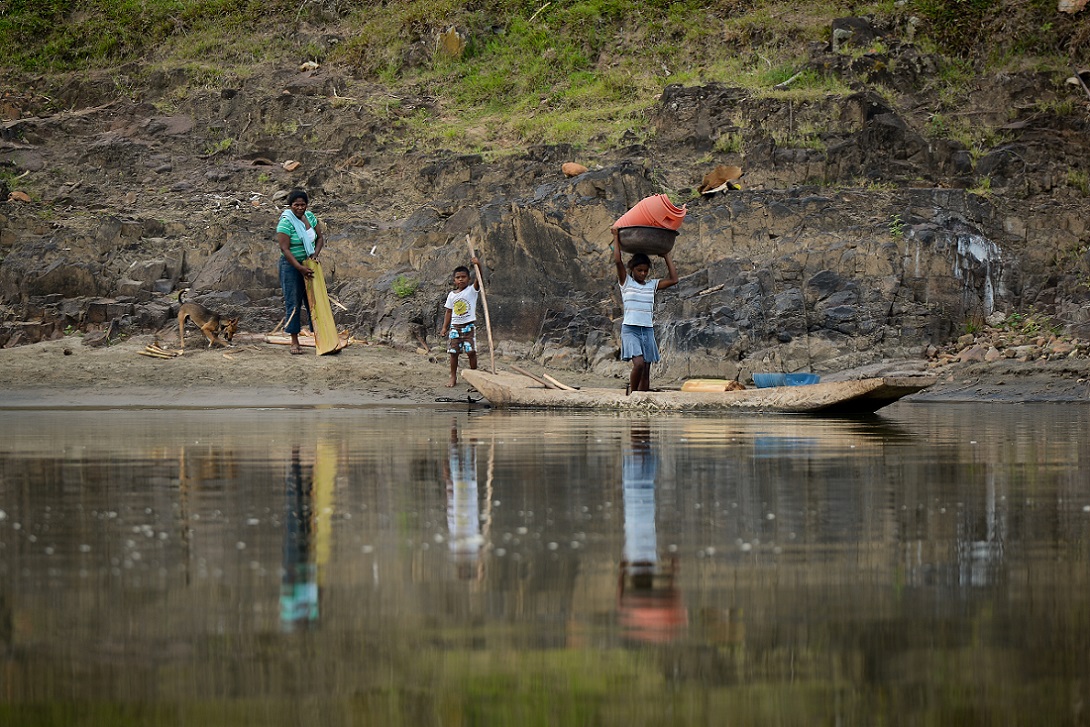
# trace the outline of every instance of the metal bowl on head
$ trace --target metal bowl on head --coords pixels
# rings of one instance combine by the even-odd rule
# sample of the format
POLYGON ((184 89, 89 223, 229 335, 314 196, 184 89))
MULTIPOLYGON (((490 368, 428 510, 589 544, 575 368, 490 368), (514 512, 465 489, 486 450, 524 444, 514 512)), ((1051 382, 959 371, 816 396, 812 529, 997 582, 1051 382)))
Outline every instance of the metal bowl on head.
POLYGON ((674 246, 678 234, 676 230, 665 228, 646 226, 628 226, 617 228, 619 246, 623 253, 630 254, 644 253, 650 256, 660 256, 671 251, 674 246))

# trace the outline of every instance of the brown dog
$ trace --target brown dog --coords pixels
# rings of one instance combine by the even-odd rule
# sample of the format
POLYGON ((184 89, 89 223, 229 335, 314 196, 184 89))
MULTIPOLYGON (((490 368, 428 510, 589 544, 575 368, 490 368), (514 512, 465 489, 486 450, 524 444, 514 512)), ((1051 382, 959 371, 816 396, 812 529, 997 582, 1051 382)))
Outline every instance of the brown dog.
POLYGON ((225 319, 195 302, 183 303, 185 289, 179 293, 180 308, 178 313, 179 335, 179 347, 184 350, 184 327, 187 319, 191 320, 202 332, 209 342, 208 347, 215 345, 228 346, 229 344, 220 339, 220 335, 229 342, 237 331, 239 318, 225 319))

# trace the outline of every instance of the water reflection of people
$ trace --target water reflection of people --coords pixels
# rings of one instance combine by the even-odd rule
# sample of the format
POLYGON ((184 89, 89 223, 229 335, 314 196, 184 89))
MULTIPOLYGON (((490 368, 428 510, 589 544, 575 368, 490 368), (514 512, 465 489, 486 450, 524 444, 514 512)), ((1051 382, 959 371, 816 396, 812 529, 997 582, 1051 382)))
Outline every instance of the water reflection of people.
POLYGON ((660 459, 652 446, 649 422, 642 421, 632 424, 629 443, 622 452, 622 477, 625 539, 624 558, 621 562, 618 589, 619 621, 624 635, 637 640, 651 642, 665 642, 673 640, 687 623, 687 616, 676 581, 677 569, 676 556, 664 561, 659 560, 656 524, 655 489, 660 459))
POLYGON ((447 461, 444 468, 447 502, 448 539, 451 556, 459 579, 480 578, 480 552, 482 544, 480 509, 477 475, 476 442, 460 440, 456 421, 452 421, 447 461))
POLYGON ((293 446, 286 477, 286 509, 284 523, 280 603, 281 628, 288 630, 318 622, 319 614, 319 593, 315 530, 314 484, 311 472, 304 472, 298 446, 293 446))

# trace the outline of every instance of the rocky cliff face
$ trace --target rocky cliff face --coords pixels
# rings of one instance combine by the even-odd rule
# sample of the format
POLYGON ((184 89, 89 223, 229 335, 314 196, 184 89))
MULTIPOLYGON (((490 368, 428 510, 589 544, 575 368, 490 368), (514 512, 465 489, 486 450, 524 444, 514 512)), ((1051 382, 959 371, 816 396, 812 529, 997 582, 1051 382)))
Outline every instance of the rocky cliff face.
MULTIPOLYGON (((503 159, 386 150, 380 120, 335 100, 362 91, 350 80, 321 69, 307 72, 278 71, 199 98, 168 116, 147 104, 96 95, 87 83, 54 90, 72 95, 74 111, 38 117, 29 91, 3 127, 0 163, 37 179, 38 202, 0 204, 0 292, 5 320, 0 336, 5 346, 118 321, 122 330, 170 328, 178 288, 224 314, 242 315, 244 330, 270 330, 282 316, 273 231, 286 189, 303 186, 330 233, 325 263, 339 323, 357 336, 411 345, 435 342, 451 270, 467 261, 469 234, 484 264, 491 323, 498 350, 533 357, 555 368, 624 369, 618 361, 620 308, 609 249, 611 223, 641 198, 667 190, 689 207, 675 251, 682 284, 663 293, 657 321, 666 375, 736 377, 757 370, 831 370, 913 355, 956 338, 994 313, 1035 310, 1080 336, 1090 334, 1090 242, 1083 191, 1065 181, 1086 170, 1087 109, 1063 117, 1031 110, 1065 92, 1035 75, 982 82, 978 113, 1004 119, 1011 139, 981 156, 942 136, 925 136, 910 104, 896 106, 865 86, 849 97, 810 101, 751 99, 746 92, 721 85, 665 88, 653 119, 654 143, 613 150, 590 159, 568 147, 541 147, 503 159), (743 167, 742 189, 698 196, 700 177, 719 163, 743 167), (560 173, 565 161, 581 161, 591 170, 571 179, 560 173), (228 151, 215 151, 212 140, 239 139, 228 151)), ((934 61, 906 48, 886 82, 917 90, 934 61)), ((812 65, 852 73, 844 64, 883 63, 813 48, 812 65)), ((406 114, 428 99, 401 99, 406 114)))

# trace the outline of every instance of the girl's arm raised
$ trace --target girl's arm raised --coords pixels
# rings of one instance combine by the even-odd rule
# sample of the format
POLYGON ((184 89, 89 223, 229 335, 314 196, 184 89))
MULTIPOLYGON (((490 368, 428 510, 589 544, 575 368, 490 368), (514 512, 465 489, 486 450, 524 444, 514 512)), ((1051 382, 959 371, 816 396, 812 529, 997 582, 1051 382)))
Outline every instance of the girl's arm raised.
POLYGON ((677 271, 672 259, 671 254, 668 252, 661 256, 666 262, 668 273, 668 277, 659 280, 657 287, 658 291, 672 286, 678 283, 679 279, 677 271))
POLYGON ((627 277, 627 273, 624 265, 622 259, 619 242, 618 231, 616 228, 611 228, 613 238, 612 251, 619 284, 624 285, 627 277))

